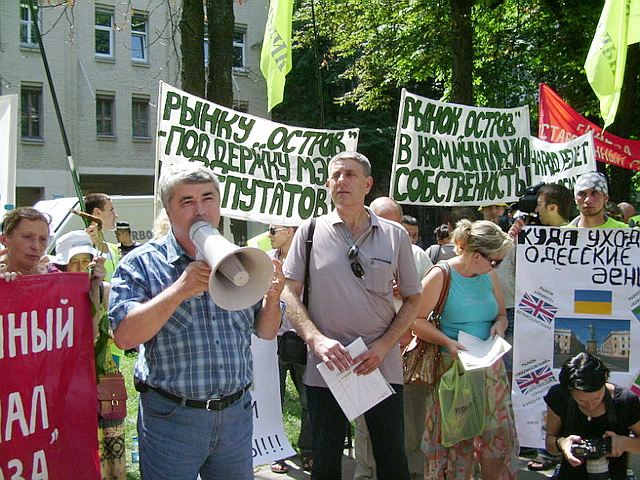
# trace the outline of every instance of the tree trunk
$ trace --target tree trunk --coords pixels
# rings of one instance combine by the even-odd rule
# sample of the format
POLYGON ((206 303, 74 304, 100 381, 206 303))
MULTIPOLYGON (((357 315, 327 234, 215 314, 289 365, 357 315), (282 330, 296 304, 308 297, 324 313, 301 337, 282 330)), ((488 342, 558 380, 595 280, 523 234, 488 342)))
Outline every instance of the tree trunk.
POLYGON ((471 16, 474 0, 450 0, 452 27, 452 90, 451 101, 455 103, 473 105, 474 101, 473 88, 473 30, 471 20, 471 16))
POLYGON ((181 83, 182 89, 190 93, 198 96, 204 98, 205 94, 204 42, 204 9, 202 0, 183 0, 182 11, 182 16, 180 22, 181 44, 181 83))
POLYGON ((209 61, 206 98, 216 103, 230 108, 233 103, 232 78, 233 39, 235 19, 233 8, 233 0, 206 0, 208 24, 209 48, 209 61))
MULTIPOLYGON (((638 100, 638 93, 640 73, 640 47, 637 43, 628 47, 627 59, 623 87, 615 121, 611 128, 611 132, 623 138, 629 138, 631 131, 631 127, 635 121, 634 115, 638 100)), ((610 187, 609 192, 610 200, 616 203, 624 201, 629 201, 631 188, 631 178, 634 172, 629 169, 612 165, 610 169, 610 187)))

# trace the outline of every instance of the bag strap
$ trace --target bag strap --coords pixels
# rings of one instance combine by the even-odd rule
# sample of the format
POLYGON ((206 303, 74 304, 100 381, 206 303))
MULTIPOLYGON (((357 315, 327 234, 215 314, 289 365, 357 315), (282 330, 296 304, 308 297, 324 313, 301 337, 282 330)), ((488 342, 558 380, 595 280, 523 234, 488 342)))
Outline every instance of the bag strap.
POLYGON ((307 238, 305 242, 306 252, 305 275, 304 279, 303 294, 303 303, 305 307, 308 307, 308 299, 309 277, 309 270, 310 258, 312 247, 316 219, 312 218, 310 222, 307 238))
POLYGON ((451 268, 447 261, 441 261, 436 264, 431 268, 438 268, 442 270, 443 274, 443 285, 438 301, 435 306, 433 310, 432 315, 434 321, 434 325, 439 329, 440 317, 444 308, 449 293, 451 280, 451 268))

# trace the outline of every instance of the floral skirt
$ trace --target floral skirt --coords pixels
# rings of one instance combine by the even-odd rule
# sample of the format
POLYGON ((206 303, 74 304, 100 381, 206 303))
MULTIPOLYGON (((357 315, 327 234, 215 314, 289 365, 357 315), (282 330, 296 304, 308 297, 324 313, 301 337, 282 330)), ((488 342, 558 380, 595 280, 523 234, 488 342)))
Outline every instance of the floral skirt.
MULTIPOLYGON (((519 449, 516 432, 510 393, 510 387, 503 361, 499 360, 490 368, 485 369, 485 393, 486 397, 485 432, 480 436, 460 442, 449 448, 443 446, 440 442, 441 435, 440 410, 437 391, 437 385, 428 389, 427 396, 426 419, 425 430, 423 434, 422 449, 425 454, 425 480, 467 480, 474 472, 476 455, 478 461, 485 459, 504 459, 502 479, 517 479, 517 462, 519 449)), ((452 360, 447 357, 442 357, 445 369, 452 365, 452 360)))

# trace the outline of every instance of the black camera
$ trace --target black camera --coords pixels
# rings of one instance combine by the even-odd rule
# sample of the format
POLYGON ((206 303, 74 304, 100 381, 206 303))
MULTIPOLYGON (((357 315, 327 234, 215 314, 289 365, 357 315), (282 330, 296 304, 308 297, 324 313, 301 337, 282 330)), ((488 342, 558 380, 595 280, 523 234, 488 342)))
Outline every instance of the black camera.
POLYGON ((611 453, 611 437, 605 437, 603 438, 583 439, 582 443, 574 444, 571 447, 571 452, 574 457, 586 460, 598 459, 606 455, 611 453))
POLYGON ((534 186, 526 188, 517 203, 517 210, 524 212, 528 214, 532 214, 535 210, 537 206, 537 195, 539 188, 546 183, 542 182, 534 186))

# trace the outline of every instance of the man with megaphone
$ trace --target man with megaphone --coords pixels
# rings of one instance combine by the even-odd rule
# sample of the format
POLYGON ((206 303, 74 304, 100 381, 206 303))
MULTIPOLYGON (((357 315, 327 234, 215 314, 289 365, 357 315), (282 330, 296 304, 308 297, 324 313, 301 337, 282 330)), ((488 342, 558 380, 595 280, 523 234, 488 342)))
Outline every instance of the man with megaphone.
POLYGON ((124 350, 144 344, 135 369, 136 388, 140 393, 138 428, 142 479, 191 480, 199 476, 204 480, 217 479, 252 480, 252 403, 249 389, 252 377, 251 332, 264 339, 274 339, 282 319, 280 296, 284 283, 280 263, 267 260, 266 267, 258 253, 242 251, 222 238, 216 231, 220 217, 220 194, 218 180, 212 172, 193 162, 164 167, 159 185, 159 194, 172 226, 168 233, 137 248, 120 262, 112 281, 110 316, 116 344, 124 350), (225 290, 224 298, 217 300, 212 288, 225 290), (261 280, 253 282, 254 277, 261 277, 266 269, 267 285, 261 280), (236 297, 256 298, 246 305, 236 297), (238 288, 242 293, 235 296, 233 288, 238 288), (216 251, 225 252, 216 258, 216 251))
POLYGON ((365 206, 365 197, 373 185, 369 160, 358 152, 342 152, 330 159, 328 185, 335 208, 334 212, 316 219, 309 259, 309 297, 307 310, 300 300, 307 260, 305 244, 312 222, 306 221, 298 228, 284 265, 286 283, 283 298, 287 304, 287 316, 309 348, 305 381, 309 410, 313 427, 313 443, 314 461, 311 479, 333 480, 341 478, 341 462, 347 419, 316 367, 321 361, 330 369, 342 372, 359 363, 354 370, 355 374, 367 375, 378 368, 396 392, 364 413, 372 444, 379 480, 409 480, 409 472, 404 449, 402 357, 398 341, 415 319, 420 303, 421 286, 413 258, 409 236, 401 225, 378 217, 365 206), (345 347, 360 335, 369 349, 354 359, 345 347), (393 292, 394 279, 404 302, 397 313, 394 307, 393 292))

